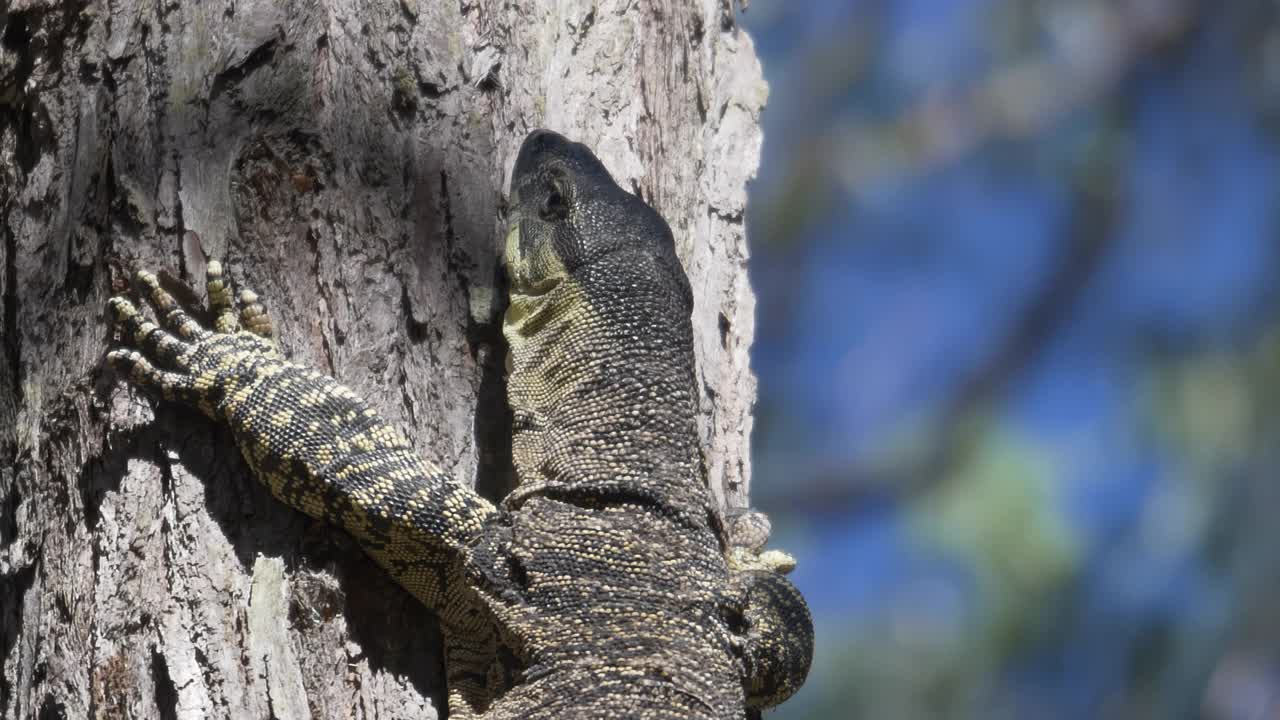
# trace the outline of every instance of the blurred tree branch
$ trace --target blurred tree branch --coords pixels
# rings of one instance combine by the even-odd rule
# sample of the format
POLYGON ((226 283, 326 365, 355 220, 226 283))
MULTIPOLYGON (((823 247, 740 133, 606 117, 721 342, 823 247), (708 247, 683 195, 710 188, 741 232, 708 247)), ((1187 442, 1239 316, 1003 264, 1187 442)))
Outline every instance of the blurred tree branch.
POLYGON ((917 451, 883 464, 826 473, 811 484, 812 489, 789 500, 803 511, 831 510, 860 502, 871 496, 890 494, 898 497, 925 492, 944 480, 967 461, 983 431, 991 409, 998 405, 1010 384, 1024 373, 1065 323, 1100 266, 1113 235, 1119 209, 1123 206, 1120 190, 1126 167, 1120 129, 1116 128, 1093 144, 1071 174, 1072 204, 1071 222, 1060 258, 1039 289, 1010 324, 1010 329, 983 360, 945 399, 922 434, 926 438, 917 451))

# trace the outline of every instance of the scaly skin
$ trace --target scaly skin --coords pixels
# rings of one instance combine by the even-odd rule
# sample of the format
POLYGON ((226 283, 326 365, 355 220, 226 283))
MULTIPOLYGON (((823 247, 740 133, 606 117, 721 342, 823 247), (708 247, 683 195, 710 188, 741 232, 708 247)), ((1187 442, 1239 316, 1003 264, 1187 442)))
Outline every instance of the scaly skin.
POLYGON ((134 383, 230 425, 244 457, 276 497, 299 510, 342 526, 402 585, 442 617, 451 717, 520 718, 744 718, 788 698, 805 680, 812 654, 812 625, 804 600, 782 574, 795 562, 779 551, 760 552, 769 531, 762 517, 735 517, 744 539, 728 538, 708 491, 696 424, 697 402, 690 318, 692 294, 666 223, 642 201, 620 189, 589 149, 544 130, 528 136, 516 161, 511 188, 511 220, 505 259, 512 290, 503 330, 510 346, 508 394, 514 418, 513 453, 519 485, 497 508, 414 454, 406 439, 351 392, 330 378, 283 359, 273 345, 271 321, 252 293, 242 293, 239 318, 217 261, 209 263, 208 293, 216 331, 206 330, 189 317, 146 271, 137 280, 164 327, 148 322, 128 300, 113 297, 110 306, 129 349, 113 350, 107 359, 134 383))

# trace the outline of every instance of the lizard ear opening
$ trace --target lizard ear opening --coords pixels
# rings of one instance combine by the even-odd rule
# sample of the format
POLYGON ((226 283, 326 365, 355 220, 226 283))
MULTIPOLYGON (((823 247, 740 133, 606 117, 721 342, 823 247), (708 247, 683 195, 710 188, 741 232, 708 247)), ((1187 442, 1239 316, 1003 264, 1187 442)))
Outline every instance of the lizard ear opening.
POLYGON ((760 710, 784 702, 802 686, 812 662, 814 638, 812 619, 801 594, 786 578, 776 572, 750 570, 731 572, 728 602, 724 609, 724 617, 744 666, 743 682, 747 705, 760 710))
POLYGON ((539 217, 546 222, 559 222, 564 220, 568 217, 570 210, 570 197, 572 190, 571 186, 563 169, 556 167, 549 170, 549 178, 539 212, 539 217))

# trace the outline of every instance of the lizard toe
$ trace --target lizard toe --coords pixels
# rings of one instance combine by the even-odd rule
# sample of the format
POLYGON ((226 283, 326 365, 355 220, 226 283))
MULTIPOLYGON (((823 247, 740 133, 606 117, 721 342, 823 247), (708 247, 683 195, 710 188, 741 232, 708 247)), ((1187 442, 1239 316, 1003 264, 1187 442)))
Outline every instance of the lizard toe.
POLYGON ((135 275, 136 282, 145 289, 147 298, 164 327, 185 341, 198 341, 211 334, 191 318, 170 293, 163 288, 155 274, 145 270, 140 270, 135 275))
POLYGON ((241 305, 240 318, 240 324, 246 330, 264 339, 271 340, 274 336, 274 328, 270 315, 261 303, 258 295, 249 289, 243 289, 238 297, 241 305))
POLYGON ((215 330, 220 333, 233 333, 239 331, 239 325, 234 307, 235 303, 229 282, 225 277, 221 262, 217 260, 210 260, 207 265, 206 276, 206 287, 209 304, 209 309, 214 318, 215 330))

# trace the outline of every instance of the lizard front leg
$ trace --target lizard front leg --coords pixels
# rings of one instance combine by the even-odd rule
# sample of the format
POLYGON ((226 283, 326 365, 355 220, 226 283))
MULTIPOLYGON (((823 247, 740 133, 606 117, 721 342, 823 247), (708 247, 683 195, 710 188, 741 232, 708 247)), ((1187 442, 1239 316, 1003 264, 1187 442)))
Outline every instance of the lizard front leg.
POLYGON ((240 450, 257 475, 278 499, 312 516, 333 522, 347 530, 398 582, 449 622, 448 588, 457 580, 462 550, 494 512, 493 506, 472 490, 416 456, 407 439, 350 390, 325 375, 285 360, 274 346, 271 321, 252 293, 241 293, 242 310, 238 314, 219 262, 209 262, 208 289, 215 330, 202 327, 161 287, 154 273, 139 271, 135 279, 161 324, 146 319, 133 303, 120 296, 108 302, 126 347, 108 352, 108 362, 138 387, 200 409, 204 414, 231 427, 240 450))

